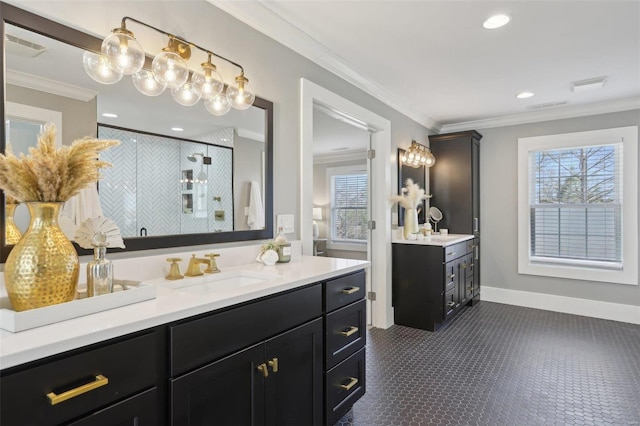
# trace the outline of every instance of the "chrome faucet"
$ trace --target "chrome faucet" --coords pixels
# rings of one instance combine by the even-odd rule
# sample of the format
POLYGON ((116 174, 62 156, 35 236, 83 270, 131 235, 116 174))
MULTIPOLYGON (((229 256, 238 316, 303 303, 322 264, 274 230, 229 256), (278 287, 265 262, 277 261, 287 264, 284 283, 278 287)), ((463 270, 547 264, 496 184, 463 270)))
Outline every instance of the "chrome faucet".
POLYGON ((215 273, 220 271, 216 264, 215 257, 219 257, 219 254, 212 253, 204 255, 207 258, 197 258, 194 253, 191 258, 188 265, 187 270, 184 275, 191 277, 203 275, 205 273, 215 273), (200 266, 202 264, 207 265, 207 268, 203 271, 200 266))

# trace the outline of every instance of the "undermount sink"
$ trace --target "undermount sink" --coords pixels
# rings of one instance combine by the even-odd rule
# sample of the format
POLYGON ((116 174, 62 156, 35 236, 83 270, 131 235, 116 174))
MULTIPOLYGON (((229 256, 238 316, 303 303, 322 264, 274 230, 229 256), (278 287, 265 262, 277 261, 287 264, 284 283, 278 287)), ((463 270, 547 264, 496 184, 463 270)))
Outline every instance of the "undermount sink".
POLYGON ((276 280, 282 276, 276 274, 251 271, 239 270, 212 274, 208 274, 197 277, 186 277, 179 281, 169 284, 168 287, 175 290, 187 292, 195 294, 209 294, 218 292, 244 288, 258 284, 276 280))

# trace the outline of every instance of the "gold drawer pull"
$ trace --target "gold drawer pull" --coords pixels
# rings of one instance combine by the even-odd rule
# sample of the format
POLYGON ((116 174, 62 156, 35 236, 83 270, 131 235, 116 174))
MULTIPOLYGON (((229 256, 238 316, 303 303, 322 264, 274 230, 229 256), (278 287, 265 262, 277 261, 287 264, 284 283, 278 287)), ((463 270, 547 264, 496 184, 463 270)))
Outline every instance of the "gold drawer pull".
POLYGON ((95 376, 95 381, 82 385, 78 387, 62 393, 58 395, 54 391, 47 394, 51 405, 55 405, 62 402, 93 390, 108 384, 108 378, 102 375, 95 376))
POLYGON ((456 252, 451 252, 447 253, 447 256, 452 256, 456 254, 456 252))
POLYGON ((358 292, 361 289, 358 287, 349 287, 351 288, 346 288, 342 290, 342 293, 348 295, 358 292))
POLYGON ((275 358, 275 356, 272 360, 268 361, 268 365, 272 368, 273 373, 277 373, 278 371, 278 358, 275 358))
POLYGON ((341 331, 340 334, 344 336, 348 337, 354 334, 359 331, 358 327, 352 326, 351 325, 349 329, 345 331, 341 331))
POLYGON ((455 276, 455 274, 450 274, 448 277, 449 279, 453 279, 455 276))
POLYGON ((456 303, 452 301, 448 302, 446 305, 449 307, 454 307, 456 303))
POLYGON ((349 390, 358 383, 358 379, 353 377, 348 378, 350 379, 349 383, 345 385, 346 384, 340 384, 340 388, 348 391, 349 390))
POLYGON ((267 365, 264 363, 261 364, 257 366, 257 370, 261 372, 265 378, 268 377, 269 373, 267 365))
POLYGON ((472 263, 468 266, 473 267, 476 265, 473 263, 472 263))

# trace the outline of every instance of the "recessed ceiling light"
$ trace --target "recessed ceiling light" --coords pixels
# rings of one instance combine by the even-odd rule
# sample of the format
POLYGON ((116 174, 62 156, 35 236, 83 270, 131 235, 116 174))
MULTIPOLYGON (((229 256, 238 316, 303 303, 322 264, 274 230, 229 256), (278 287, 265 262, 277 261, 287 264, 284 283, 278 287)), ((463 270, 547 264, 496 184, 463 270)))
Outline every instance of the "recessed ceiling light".
POLYGON ((180 132, 184 131, 184 129, 180 127, 172 127, 171 130, 173 131, 180 132))
POLYGON ((534 93, 532 92, 525 91, 518 93, 516 96, 516 98, 521 99, 525 99, 534 96, 534 93))
POLYGON ((483 27, 486 29, 496 29, 501 27, 507 24, 511 20, 510 16, 503 14, 499 14, 492 16, 485 21, 484 20, 483 27))
POLYGON ((102 115, 103 117, 112 118, 118 118, 118 115, 114 113, 103 113, 102 115))

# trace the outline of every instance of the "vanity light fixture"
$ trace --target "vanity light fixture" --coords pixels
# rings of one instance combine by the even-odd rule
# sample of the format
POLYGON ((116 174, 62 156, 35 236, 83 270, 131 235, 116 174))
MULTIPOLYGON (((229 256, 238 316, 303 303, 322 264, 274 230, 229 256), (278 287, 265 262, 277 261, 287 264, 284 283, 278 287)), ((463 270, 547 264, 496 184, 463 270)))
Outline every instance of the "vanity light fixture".
POLYGON ((503 14, 499 14, 489 17, 483 24, 484 29, 496 29, 502 27, 508 23, 509 23, 511 19, 509 15, 503 14))
POLYGON ((147 96, 158 96, 169 87, 175 100, 183 106, 192 106, 204 99, 206 108, 211 114, 219 116, 226 114, 232 107, 239 110, 249 109, 255 101, 255 93, 244 73, 244 68, 239 64, 187 40, 130 17, 123 17, 119 28, 115 28, 110 35, 103 40, 100 53, 86 51, 83 58, 84 70, 95 80, 104 84, 112 84, 120 81, 123 75, 131 75, 136 89, 147 96), (144 50, 131 31, 126 26, 128 20, 169 37, 168 44, 154 58, 149 69, 144 69, 146 58, 144 50), (212 61, 214 56, 231 64, 239 69, 239 73, 232 84, 226 85, 212 61), (191 71, 187 63, 191 56, 192 50, 198 50, 205 53, 207 58, 198 71, 191 71))
POLYGON ((434 165, 436 160, 434 156, 430 150, 430 148, 416 142, 417 141, 412 141, 411 145, 402 155, 400 159, 405 165, 416 168, 423 166, 430 167, 434 165))

